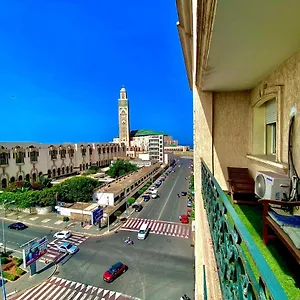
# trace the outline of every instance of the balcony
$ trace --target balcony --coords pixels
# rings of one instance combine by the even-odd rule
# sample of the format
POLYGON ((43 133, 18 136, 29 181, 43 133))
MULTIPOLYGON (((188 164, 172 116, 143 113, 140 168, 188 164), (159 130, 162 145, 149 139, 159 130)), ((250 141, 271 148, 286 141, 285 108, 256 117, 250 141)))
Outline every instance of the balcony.
POLYGON ((208 168, 203 160, 201 162, 202 186, 202 195, 209 225, 218 268, 218 272, 223 299, 289 299, 285 291, 284 291, 262 253, 251 235, 224 192, 208 168))

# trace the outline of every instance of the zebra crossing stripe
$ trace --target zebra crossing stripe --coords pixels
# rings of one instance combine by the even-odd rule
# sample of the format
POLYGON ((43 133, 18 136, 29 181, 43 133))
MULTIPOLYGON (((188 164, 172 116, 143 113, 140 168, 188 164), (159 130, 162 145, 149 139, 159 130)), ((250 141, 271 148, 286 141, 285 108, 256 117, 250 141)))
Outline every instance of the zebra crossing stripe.
POLYGON ((76 292, 76 290, 75 290, 68 296, 67 300, 69 300, 73 298, 73 296, 76 292))
POLYGON ((73 300, 76 300, 81 296, 82 292, 78 292, 78 293, 73 300))
POLYGON ((128 220, 121 228, 120 230, 134 231, 138 231, 138 230, 142 224, 148 224, 151 233, 162 235, 185 238, 189 238, 190 234, 190 227, 187 225, 181 224, 174 222, 170 222, 158 220, 132 218, 132 219, 128 220))
POLYGON ((178 235, 181 236, 182 226, 179 227, 178 235))

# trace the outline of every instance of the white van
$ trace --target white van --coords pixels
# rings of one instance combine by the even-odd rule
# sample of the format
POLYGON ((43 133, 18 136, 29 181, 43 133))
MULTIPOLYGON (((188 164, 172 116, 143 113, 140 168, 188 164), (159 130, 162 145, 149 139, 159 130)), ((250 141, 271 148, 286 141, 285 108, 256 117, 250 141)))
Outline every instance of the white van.
POLYGON ((138 239, 141 240, 145 239, 149 231, 149 227, 147 223, 143 223, 140 228, 137 236, 138 239))

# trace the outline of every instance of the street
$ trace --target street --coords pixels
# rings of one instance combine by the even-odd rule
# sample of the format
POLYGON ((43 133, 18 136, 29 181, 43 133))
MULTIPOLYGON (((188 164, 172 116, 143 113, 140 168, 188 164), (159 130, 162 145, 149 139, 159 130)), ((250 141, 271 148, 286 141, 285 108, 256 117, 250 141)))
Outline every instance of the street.
MULTIPOLYGON (((118 292, 142 299, 153 300, 177 300, 184 294, 193 295, 194 287, 194 256, 190 238, 190 225, 180 224, 178 216, 187 212, 187 197, 178 198, 177 194, 188 190, 188 180, 184 179, 190 175, 190 159, 180 159, 175 172, 171 173, 159 189, 160 197, 143 203, 144 209, 139 213, 134 213, 130 218, 141 219, 152 219, 176 230, 188 233, 183 236, 163 232, 157 233, 151 232, 145 240, 138 240, 136 230, 131 230, 126 227, 122 228, 115 233, 102 237, 90 237, 82 241, 76 254, 67 256, 59 264, 58 277, 109 290, 118 292), (128 271, 111 283, 104 282, 102 278, 103 273, 113 264, 120 261, 128 266, 128 271), (128 236, 134 241, 134 245, 128 245, 123 242, 128 236)), ((14 249, 19 245, 35 237, 47 236, 51 242, 54 232, 49 229, 31 227, 23 231, 6 230, 7 247, 14 249)), ((6 228, 9 223, 5 223, 6 228)))
MULTIPOLYGON (((48 238, 49 242, 53 241, 54 240, 53 235, 56 231, 49 229, 41 227, 31 226, 28 228, 24 230, 19 231, 7 228, 9 227, 7 226, 13 222, 7 221, 3 221, 6 248, 15 252, 21 253, 22 251, 23 250, 19 247, 23 244, 35 238, 41 238, 45 236, 48 238)), ((0 239, 3 244, 3 233, 2 222, 0 225, 1 226, 1 230, 0 239)))
MULTIPOLYGON (((116 233, 102 238, 90 238, 82 244, 78 253, 69 259, 67 263, 62 262, 59 275, 60 277, 112 290, 143 299, 151 300, 164 299, 177 300, 185 293, 192 295, 194 290, 193 249, 190 245, 190 239, 180 238, 163 235, 151 234, 144 240, 137 240, 135 231, 120 230, 116 233), (113 282, 109 284, 102 280, 102 275, 108 267, 118 261, 128 265, 129 270, 113 282), (123 240, 128 236, 134 241, 134 245, 126 245, 123 240)), ((175 172, 170 174, 159 190, 160 198, 152 199, 148 202, 143 202, 144 209, 140 213, 136 213, 131 217, 149 219, 157 219, 165 221, 178 222, 179 215, 186 212, 187 197, 177 198, 177 194, 188 189, 188 181, 184 178, 190 175, 190 159, 180 159, 175 172)))

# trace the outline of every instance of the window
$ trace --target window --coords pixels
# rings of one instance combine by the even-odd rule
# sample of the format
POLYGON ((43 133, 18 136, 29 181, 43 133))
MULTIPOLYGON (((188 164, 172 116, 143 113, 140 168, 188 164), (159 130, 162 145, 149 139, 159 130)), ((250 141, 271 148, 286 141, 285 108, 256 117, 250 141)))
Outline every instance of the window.
POLYGON ((276 124, 277 114, 276 105, 276 101, 274 98, 273 100, 267 101, 265 104, 265 118, 266 130, 265 128, 266 136, 266 154, 269 155, 276 155, 276 124))
POLYGON ((266 156, 267 160, 276 161, 276 157, 278 144, 277 137, 277 105, 276 98, 272 98, 258 105, 253 108, 253 125, 252 154, 259 156, 266 156))

